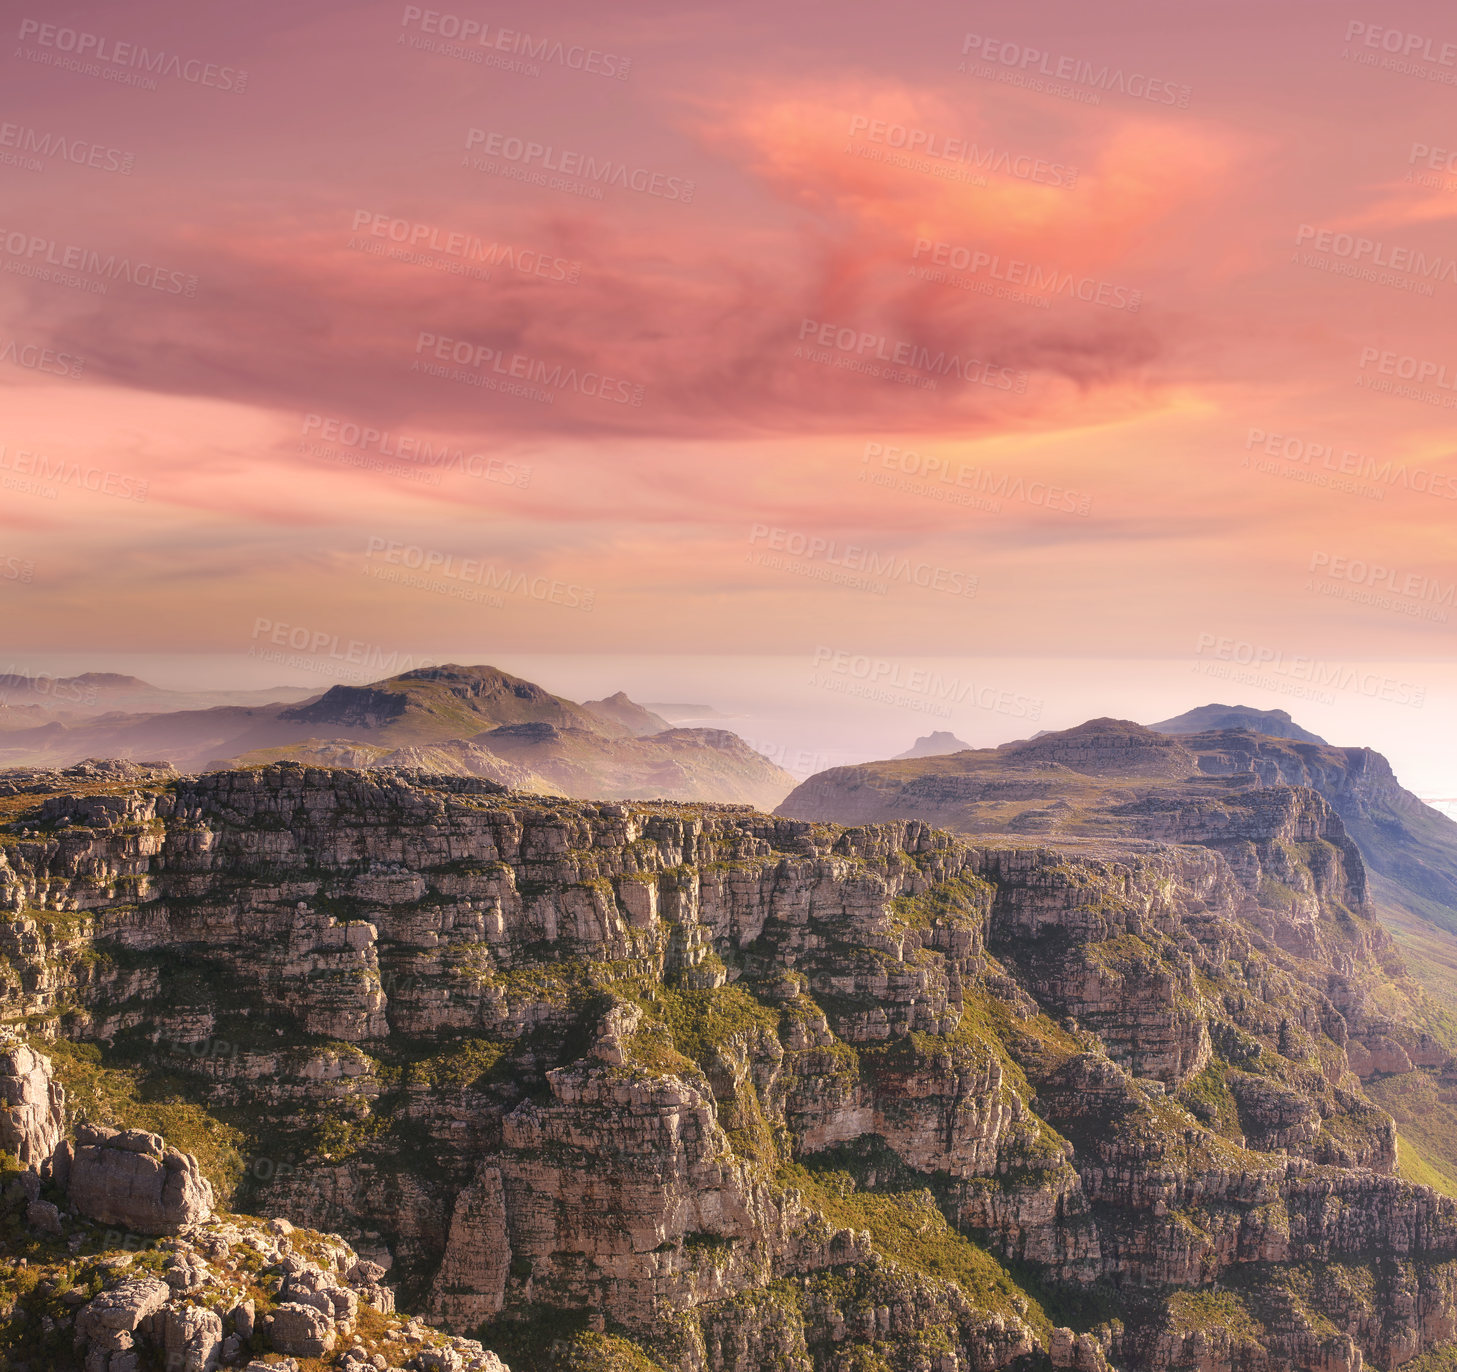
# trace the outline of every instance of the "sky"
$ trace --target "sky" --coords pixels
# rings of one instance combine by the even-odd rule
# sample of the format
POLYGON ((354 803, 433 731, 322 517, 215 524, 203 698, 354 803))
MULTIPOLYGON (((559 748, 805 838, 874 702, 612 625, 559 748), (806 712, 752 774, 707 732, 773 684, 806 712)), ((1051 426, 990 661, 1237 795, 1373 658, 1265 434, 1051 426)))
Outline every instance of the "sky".
POLYGON ((701 700, 756 715, 764 744, 840 755, 954 725, 984 744, 1108 712, 1152 721, 1215 698, 1281 707, 1344 742, 1378 742, 1431 793, 1457 795, 1457 745, 1444 737, 1454 680, 1457 363, 1457 18, 1447 6, 1213 3, 585 5, 140 2, 21 4, 0 45, 0 602, 10 667, 140 664, 169 681, 327 682, 346 670, 455 659, 556 672, 547 686, 701 700))

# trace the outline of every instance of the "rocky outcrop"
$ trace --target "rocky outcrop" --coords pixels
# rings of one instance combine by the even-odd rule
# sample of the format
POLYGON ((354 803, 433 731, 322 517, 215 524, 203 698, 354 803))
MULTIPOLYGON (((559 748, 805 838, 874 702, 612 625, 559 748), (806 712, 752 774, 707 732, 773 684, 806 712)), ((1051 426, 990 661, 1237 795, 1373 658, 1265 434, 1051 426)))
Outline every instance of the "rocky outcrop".
POLYGON ((475 1178, 457 1194, 442 1257, 434 1279, 431 1296, 431 1315, 449 1327, 473 1328, 500 1313, 504 1305, 507 1280, 512 1259, 502 1179, 500 1169, 483 1162, 475 1178))
MULTIPOLYGON (((132 1372, 157 1365, 183 1372, 212 1372, 222 1366, 238 1366, 252 1352, 260 1356, 247 1366, 275 1369, 299 1365, 291 1358, 338 1359, 336 1366, 359 1369, 446 1369, 450 1372, 510 1372, 502 1361, 474 1340, 445 1336, 417 1321, 396 1317, 383 1301, 376 1306, 366 1332, 356 1328, 360 1312, 377 1289, 356 1277, 364 1263, 335 1235, 304 1233, 283 1222, 216 1221, 190 1226, 161 1251, 105 1250, 106 1236, 79 1228, 76 1235, 93 1247, 99 1237, 103 1251, 89 1259, 80 1284, 66 1287, 81 1298, 69 1300, 70 1350, 45 1365, 94 1372, 132 1372), (243 1289, 261 1284, 269 1292, 261 1312, 243 1289), (167 1255, 163 1280, 148 1265, 159 1251, 167 1255), (81 1294, 88 1282, 103 1288, 88 1300, 81 1294)), ((69 1282, 64 1255, 54 1259, 55 1276, 42 1279, 52 1287, 69 1282)))
POLYGON ((87 1349, 86 1372, 124 1372, 137 1366, 136 1348, 139 1336, 144 1338, 155 1329, 155 1317, 171 1300, 172 1292, 167 1283, 152 1277, 141 1276, 125 1279, 94 1297, 76 1316, 75 1327, 77 1340, 87 1349))
MULTIPOLYGON (((449 1337, 394 1315, 394 1291, 382 1284, 385 1268, 360 1256, 335 1235, 302 1232, 286 1221, 219 1220, 212 1215, 212 1191, 193 1158, 170 1148, 157 1135, 80 1124, 74 1140, 57 1143, 42 1168, 59 1202, 33 1199, 42 1182, 33 1166, 22 1172, 23 1185, 0 1187, 0 1343, 7 1367, 118 1372, 161 1366, 181 1372, 212 1372, 224 1365, 235 1366, 251 1351, 269 1356, 260 1366, 287 1367, 289 1358, 324 1358, 342 1348, 340 1365, 360 1369, 446 1369, 450 1372, 509 1372, 476 1341, 449 1337), (17 1210, 30 1227, 23 1259, 14 1260, 12 1247, 17 1210), (373 1309, 361 1330, 364 1307, 373 1309)), ((50 1058, 12 1043, 8 1059, 38 1101, 53 1100, 50 1058)))
POLYGON ((51 770, 24 767, 0 769, 0 796, 51 794, 69 787, 80 787, 98 783, 135 785, 153 783, 177 777, 177 771, 167 761, 135 762, 125 759, 88 758, 63 768, 51 770))
POLYGON ((14 1154, 23 1168, 38 1172, 48 1161, 62 1138, 65 1097, 64 1089, 52 1079, 48 1062, 13 1034, 0 1040, 0 1150, 14 1154))
POLYGON ((293 1302, 282 1302, 265 1319, 264 1328, 273 1347, 280 1352, 310 1358, 322 1358, 333 1350, 336 1336, 330 1315, 316 1306, 293 1302))
POLYGON ((76 1130, 74 1151, 69 1161, 67 1193, 74 1207, 92 1220, 148 1235, 170 1234, 209 1218, 213 1208, 212 1185, 201 1174, 195 1157, 166 1146, 160 1136, 139 1130, 116 1130, 101 1126, 79 1125, 76 1130))

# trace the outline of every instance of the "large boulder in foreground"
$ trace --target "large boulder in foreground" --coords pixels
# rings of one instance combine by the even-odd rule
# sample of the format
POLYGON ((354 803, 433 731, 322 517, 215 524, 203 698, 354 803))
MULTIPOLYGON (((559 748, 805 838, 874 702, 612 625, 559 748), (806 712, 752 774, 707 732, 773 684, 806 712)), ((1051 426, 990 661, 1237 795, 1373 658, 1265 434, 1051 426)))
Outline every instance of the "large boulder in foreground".
POLYGON ((39 1172, 63 1137, 65 1092, 60 1084, 52 1080, 49 1060, 12 1035, 0 1040, 0 1149, 16 1154, 22 1167, 39 1172))
POLYGON ((202 1176, 195 1157, 165 1145, 160 1136, 141 1130, 121 1130, 81 1124, 75 1129, 75 1145, 69 1171, 69 1198, 80 1213, 94 1220, 146 1235, 176 1234, 184 1225, 204 1222, 213 1215, 214 1198, 211 1184, 202 1176))

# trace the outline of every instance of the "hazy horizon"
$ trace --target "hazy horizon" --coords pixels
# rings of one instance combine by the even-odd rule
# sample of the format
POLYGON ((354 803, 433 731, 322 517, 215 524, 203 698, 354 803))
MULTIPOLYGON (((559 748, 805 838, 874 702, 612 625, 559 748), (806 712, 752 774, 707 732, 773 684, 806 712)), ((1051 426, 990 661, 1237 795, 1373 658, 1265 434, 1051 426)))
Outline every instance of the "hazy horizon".
MULTIPOLYGON (((1209 670, 1227 665, 1205 660, 1031 660, 910 657, 853 659, 739 656, 599 656, 499 653, 459 649, 410 655, 397 669, 447 663, 495 666, 574 700, 596 699, 623 690, 638 703, 704 704, 721 715, 693 720, 694 726, 730 729, 798 778, 833 766, 892 757, 933 731, 948 730, 973 747, 989 747, 1107 715, 1150 725, 1210 703, 1286 710, 1294 721, 1337 746, 1368 746, 1387 755, 1402 783, 1425 799, 1457 802, 1457 770, 1449 743, 1432 722, 1457 706, 1457 667, 1415 663, 1324 664, 1344 674, 1325 688, 1310 680, 1310 670, 1283 662, 1260 686, 1209 670), (1424 691, 1423 704, 1373 709, 1360 688, 1411 684, 1424 691), (876 688, 879 699, 865 700, 860 688, 876 688)), ((7 671, 60 677, 101 670, 133 675, 164 689, 196 691, 301 688, 321 692, 336 684, 359 685, 393 674, 347 660, 347 642, 313 653, 288 653, 288 663, 257 655, 34 654, 1 665, 7 671)))

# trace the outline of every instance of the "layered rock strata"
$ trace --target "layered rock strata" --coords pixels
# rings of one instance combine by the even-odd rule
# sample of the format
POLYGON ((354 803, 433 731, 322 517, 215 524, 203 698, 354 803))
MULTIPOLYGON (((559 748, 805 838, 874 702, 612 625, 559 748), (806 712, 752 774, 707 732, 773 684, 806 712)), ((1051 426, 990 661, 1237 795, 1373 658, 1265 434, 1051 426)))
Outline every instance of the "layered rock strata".
POLYGON ((914 819, 853 830, 722 807, 529 801, 471 779, 375 776, 286 766, 46 797, 13 820, 0 853, 6 1015, 104 1047, 106 1060, 185 1075, 192 1100, 257 1130, 248 1148, 289 1147, 288 1165, 247 1173, 240 1198, 390 1251, 404 1298, 456 1328, 520 1340, 543 1318, 580 1318, 683 1369, 851 1367, 858 1356, 911 1366, 992 1369, 1042 1351, 1061 1367, 1247 1367, 1254 1346, 1263 1372, 1431 1347, 1450 1336, 1449 1264, 1457 1255, 1457 1206, 1396 1178, 1392 1121, 1366 1099, 1346 1053, 1392 973, 1389 944, 1367 906, 1363 864, 1329 804, 1302 788, 1125 801, 1142 841, 1065 849, 957 840, 914 819), (1349 1299, 1305 1274, 1335 1263, 1394 1293, 1391 1263, 1417 1264, 1417 1295, 1349 1299), (1189 1313, 1203 1299, 1238 1302, 1241 1338, 1200 1342, 1189 1313), (1059 1332, 1038 1292, 1107 1317, 1059 1332))

